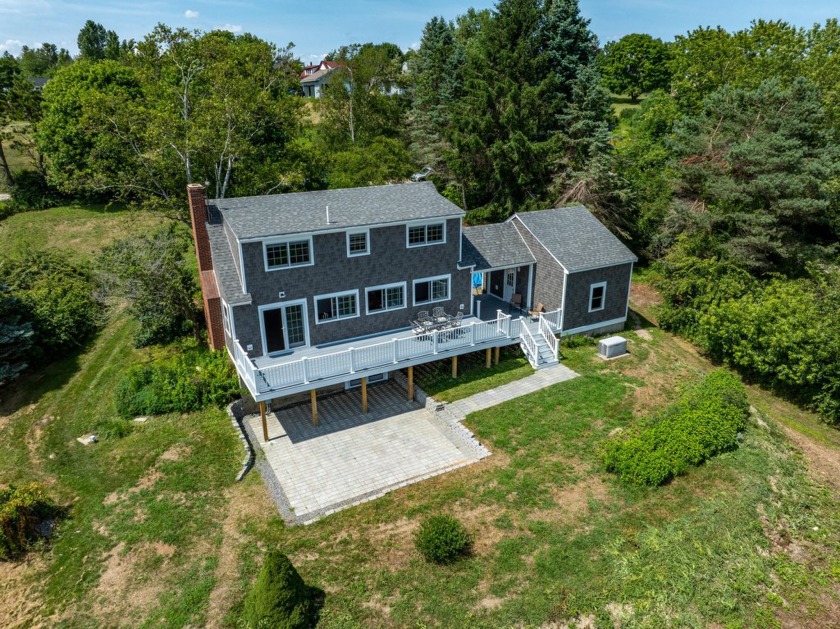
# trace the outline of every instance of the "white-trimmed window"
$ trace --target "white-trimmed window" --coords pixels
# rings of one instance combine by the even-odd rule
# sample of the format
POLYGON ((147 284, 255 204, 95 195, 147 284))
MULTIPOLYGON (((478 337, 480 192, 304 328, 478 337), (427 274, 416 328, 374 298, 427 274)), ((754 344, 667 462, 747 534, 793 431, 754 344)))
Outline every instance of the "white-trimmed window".
POLYGON ((267 271, 293 267, 308 266, 314 264, 312 252, 312 239, 309 237, 300 239, 264 242, 265 265, 267 271))
POLYGON ((223 300, 221 300, 223 325, 224 329, 228 336, 232 338, 233 336, 231 327, 230 322, 230 309, 227 303, 223 300))
POLYGON ((589 312, 596 312, 604 309, 605 305, 607 282, 598 282, 600 283, 595 283, 590 286, 589 307, 589 312))
POLYGON ((372 287, 366 289, 366 294, 367 314, 372 314, 394 310, 402 309, 406 307, 406 282, 397 283, 372 287))
POLYGON ((359 316, 358 300, 359 290, 317 296, 314 298, 316 318, 318 324, 352 318, 359 316))
POLYGON ((356 230, 354 231, 348 231, 346 236, 347 240, 347 253, 348 257, 353 257, 367 255, 370 253, 369 234, 369 230, 356 230))
POLYGON ((438 221, 419 224, 411 224, 407 225, 406 237, 408 247, 417 247, 445 243, 446 239, 446 226, 445 221, 438 221))
POLYGON ((421 279, 413 281, 414 305, 419 305, 442 301, 446 301, 450 299, 450 275, 421 279))

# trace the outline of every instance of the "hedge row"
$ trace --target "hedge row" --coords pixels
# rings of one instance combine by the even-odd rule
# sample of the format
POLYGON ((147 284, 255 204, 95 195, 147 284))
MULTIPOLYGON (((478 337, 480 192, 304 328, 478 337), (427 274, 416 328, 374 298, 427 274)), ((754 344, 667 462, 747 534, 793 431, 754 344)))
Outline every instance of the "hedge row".
POLYGON ((718 454, 736 447, 739 432, 745 428, 749 410, 745 389, 735 376, 722 370, 709 373, 696 387, 686 393, 681 400, 650 425, 630 435, 608 440, 602 447, 601 454, 608 471, 616 473, 622 480, 635 484, 655 486, 663 483, 718 454))

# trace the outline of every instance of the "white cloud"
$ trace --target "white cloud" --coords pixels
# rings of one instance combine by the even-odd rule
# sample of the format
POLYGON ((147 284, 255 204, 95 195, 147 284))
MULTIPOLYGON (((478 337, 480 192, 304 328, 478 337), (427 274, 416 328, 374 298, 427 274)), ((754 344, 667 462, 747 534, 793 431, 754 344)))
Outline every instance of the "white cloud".
POLYGON ((231 24, 226 24, 220 28, 222 29, 220 30, 225 30, 230 32, 233 33, 238 33, 242 31, 242 27, 241 25, 231 24))
POLYGON ((7 52, 13 55, 19 54, 23 45, 23 42, 19 40, 8 39, 1 43, 0 44, 0 54, 7 52))
POLYGON ((184 16, 185 17, 189 19, 199 18, 199 12, 197 11, 189 9, 185 11, 184 16))

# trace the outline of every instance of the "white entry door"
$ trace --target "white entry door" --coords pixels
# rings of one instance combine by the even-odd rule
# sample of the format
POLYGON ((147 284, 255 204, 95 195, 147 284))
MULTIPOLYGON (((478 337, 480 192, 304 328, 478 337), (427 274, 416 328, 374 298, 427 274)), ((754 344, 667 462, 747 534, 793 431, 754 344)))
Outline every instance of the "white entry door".
POLYGON ((504 282, 503 301, 510 302, 514 293, 515 281, 516 272, 515 269, 508 269, 505 271, 504 282))

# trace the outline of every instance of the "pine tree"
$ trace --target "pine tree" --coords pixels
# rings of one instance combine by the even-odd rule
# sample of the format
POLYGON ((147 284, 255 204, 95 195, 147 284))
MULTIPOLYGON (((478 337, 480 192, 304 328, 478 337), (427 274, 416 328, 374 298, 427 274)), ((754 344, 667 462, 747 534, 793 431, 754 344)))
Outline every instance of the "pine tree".
POLYGON ((262 627, 270 627, 274 629, 302 629, 313 625, 314 609, 309 589, 287 557, 277 550, 272 550, 267 553, 265 561, 253 588, 246 597, 243 616, 246 626, 253 628, 262 627))
POLYGON ((5 286, 0 285, 0 387, 17 378, 28 366, 25 359, 33 345, 33 331, 32 324, 24 320, 23 306, 17 298, 10 294, 5 286))

